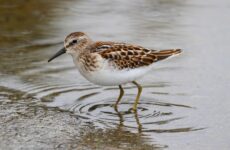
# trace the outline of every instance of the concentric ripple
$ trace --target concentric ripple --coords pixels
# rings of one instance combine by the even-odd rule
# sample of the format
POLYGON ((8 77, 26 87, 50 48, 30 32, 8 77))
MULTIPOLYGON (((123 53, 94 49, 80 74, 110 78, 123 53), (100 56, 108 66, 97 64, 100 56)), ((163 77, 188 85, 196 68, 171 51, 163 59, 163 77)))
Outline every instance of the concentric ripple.
POLYGON ((158 133, 169 132, 167 133, 174 132, 186 132, 196 130, 191 127, 185 126, 178 127, 181 121, 187 118, 187 117, 183 115, 187 111, 191 111, 195 110, 192 107, 178 104, 168 103, 145 97, 142 98, 140 103, 139 103, 137 112, 130 111, 131 110, 135 96, 125 96, 122 101, 119 105, 118 110, 115 110, 113 106, 116 100, 112 97, 108 97, 105 99, 97 99, 100 97, 98 93, 88 98, 83 101, 79 101, 75 104, 70 107, 69 110, 75 113, 80 118, 84 121, 93 123, 96 126, 100 128, 104 128, 123 127, 133 132, 154 132, 158 133))

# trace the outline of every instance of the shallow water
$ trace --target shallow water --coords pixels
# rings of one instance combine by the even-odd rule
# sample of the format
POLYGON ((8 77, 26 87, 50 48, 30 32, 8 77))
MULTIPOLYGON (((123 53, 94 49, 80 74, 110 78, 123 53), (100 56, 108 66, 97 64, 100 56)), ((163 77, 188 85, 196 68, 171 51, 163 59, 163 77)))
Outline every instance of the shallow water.
MULTIPOLYGON (((69 124, 67 128, 74 126, 74 129, 85 134, 77 134, 64 139, 58 139, 45 145, 57 148, 65 148, 66 144, 72 148, 80 145, 89 149, 101 148, 126 149, 134 148, 141 149, 229 149, 230 129, 230 114, 229 103, 230 73, 229 69, 230 59, 229 43, 230 33, 230 2, 226 0, 221 1, 213 0, 202 2, 197 0, 189 1, 176 0, 138 1, 110 1, 100 0, 96 2, 91 0, 83 1, 68 0, 64 2, 52 0, 48 2, 43 0, 33 1, 12 1, 0 0, 0 55, 0 102, 2 109, 0 115, 4 129, 8 129, 8 125, 19 121, 14 121, 15 117, 8 117, 11 113, 27 114, 32 108, 37 107, 51 110, 58 114, 57 118, 67 113, 79 122, 77 125, 69 124), (83 31, 89 34, 93 39, 102 40, 124 41, 130 43, 134 43, 154 49, 183 48, 183 54, 177 57, 157 64, 154 70, 139 81, 144 87, 137 114, 128 111, 132 106, 137 90, 132 84, 125 85, 125 95, 117 112, 112 107, 119 93, 118 87, 103 87, 92 84, 83 78, 76 70, 70 56, 62 56, 51 63, 47 63, 48 58, 62 47, 64 37, 69 33, 74 31, 83 31)), ((37 143, 38 147, 44 148, 44 141, 57 132, 49 131, 48 127, 46 134, 42 135, 43 144, 37 143)), ((6 141, 14 137, 11 130, 7 130, 5 134, 1 134, 1 139, 6 141)), ((39 115, 30 120, 35 122, 43 118, 43 115, 39 115)), ((53 125, 69 121, 63 120, 48 122, 53 125)), ((51 113, 50 115, 53 119, 57 116, 51 113)), ((28 134, 28 136, 34 137, 36 135, 28 134)), ((69 129, 72 134, 76 131, 69 129)), ((24 143, 24 148, 29 145, 24 143)))

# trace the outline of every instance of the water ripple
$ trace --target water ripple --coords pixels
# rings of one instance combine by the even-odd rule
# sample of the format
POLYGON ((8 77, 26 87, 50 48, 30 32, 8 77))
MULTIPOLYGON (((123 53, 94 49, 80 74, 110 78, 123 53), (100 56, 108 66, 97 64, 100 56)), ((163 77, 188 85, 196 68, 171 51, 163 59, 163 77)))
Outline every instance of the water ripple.
POLYGON ((113 108, 115 102, 114 98, 108 97, 105 99, 98 100, 97 98, 100 93, 96 92, 95 93, 91 93, 81 97, 88 97, 82 101, 78 101, 74 104, 69 107, 69 110, 87 122, 89 121, 94 123, 95 126, 101 128, 109 128, 113 127, 122 126, 130 130, 135 130, 139 132, 145 133, 152 132, 162 133, 169 132, 167 133, 182 132, 187 132, 191 131, 196 130, 191 127, 177 127, 176 124, 188 118, 181 113, 182 112, 195 110, 191 106, 164 102, 160 102, 154 99, 148 98, 142 98, 142 99, 138 106, 138 110, 135 114, 129 110, 132 108, 133 102, 133 96, 128 96, 124 97, 124 101, 119 104, 118 111, 113 108))

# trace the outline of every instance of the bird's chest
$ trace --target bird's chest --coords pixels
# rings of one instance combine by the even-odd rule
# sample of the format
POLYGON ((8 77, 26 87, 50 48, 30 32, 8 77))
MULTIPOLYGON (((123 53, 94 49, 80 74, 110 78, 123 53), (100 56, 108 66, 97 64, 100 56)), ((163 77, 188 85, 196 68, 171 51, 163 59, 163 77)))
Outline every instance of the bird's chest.
POLYGON ((92 75, 90 74, 93 74, 99 70, 103 67, 103 63, 101 62, 100 58, 97 57, 97 55, 82 55, 84 56, 77 57, 73 57, 74 62, 79 71, 84 77, 89 78, 87 77, 92 75))
POLYGON ((112 67, 110 63, 106 60, 101 58, 102 57, 95 57, 89 56, 87 57, 82 57, 78 59, 74 59, 74 62, 80 73, 83 76, 88 80, 96 84, 103 85, 111 85, 111 83, 109 82, 116 81, 116 78, 114 81, 113 76, 115 72, 110 68, 112 67))

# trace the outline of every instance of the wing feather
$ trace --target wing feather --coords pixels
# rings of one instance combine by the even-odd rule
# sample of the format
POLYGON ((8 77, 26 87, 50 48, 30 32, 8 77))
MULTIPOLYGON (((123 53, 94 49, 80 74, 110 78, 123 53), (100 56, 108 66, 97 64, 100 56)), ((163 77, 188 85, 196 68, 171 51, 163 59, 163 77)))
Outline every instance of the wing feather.
POLYGON ((158 61, 163 60, 173 55, 175 55, 181 53, 181 49, 176 49, 158 50, 160 51, 148 49, 143 47, 129 44, 122 43, 104 42, 98 42, 94 45, 94 48, 91 47, 91 51, 93 48, 93 52, 95 52, 99 54, 105 59, 109 60, 109 62, 116 66, 118 69, 139 68, 139 67, 151 65, 153 63, 158 61))

